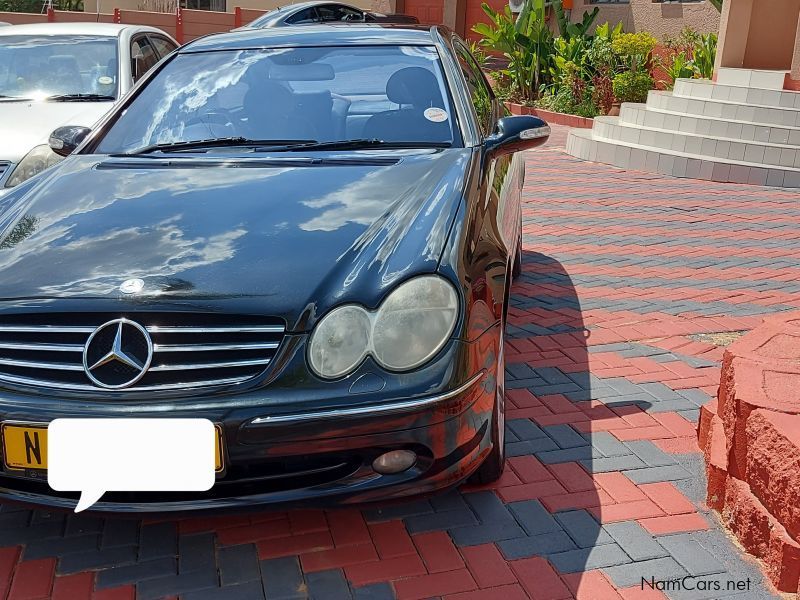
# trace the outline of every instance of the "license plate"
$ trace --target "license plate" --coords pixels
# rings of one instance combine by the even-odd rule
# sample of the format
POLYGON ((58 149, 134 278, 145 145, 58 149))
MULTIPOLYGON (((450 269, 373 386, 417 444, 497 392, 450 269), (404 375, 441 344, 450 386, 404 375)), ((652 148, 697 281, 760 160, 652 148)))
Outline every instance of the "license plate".
MULTIPOLYGON (((3 423, 0 429, 3 445, 3 462, 5 469, 18 471, 37 470, 42 471, 47 469, 47 424, 21 424, 3 423)), ((222 427, 215 424, 215 472, 220 473, 224 470, 223 439, 222 427)))

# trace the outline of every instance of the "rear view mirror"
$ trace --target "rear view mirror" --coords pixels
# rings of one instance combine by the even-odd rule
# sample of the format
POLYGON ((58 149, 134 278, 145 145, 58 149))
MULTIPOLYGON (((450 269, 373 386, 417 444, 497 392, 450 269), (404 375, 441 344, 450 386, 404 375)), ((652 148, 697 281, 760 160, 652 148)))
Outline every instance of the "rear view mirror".
POLYGON ((540 118, 528 115, 521 115, 502 118, 498 122, 496 132, 485 140, 486 151, 495 156, 499 156, 540 146, 546 142, 550 134, 550 127, 540 118))
POLYGON ((50 136, 48 142, 51 149, 58 155, 65 157, 72 153, 83 141, 91 131, 89 128, 78 126, 63 126, 54 130, 50 136))

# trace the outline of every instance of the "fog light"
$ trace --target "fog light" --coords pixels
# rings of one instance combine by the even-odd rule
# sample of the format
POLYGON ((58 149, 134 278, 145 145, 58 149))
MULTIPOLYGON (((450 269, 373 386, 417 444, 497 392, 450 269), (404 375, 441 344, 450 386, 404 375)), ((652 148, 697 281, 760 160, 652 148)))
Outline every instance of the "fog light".
POLYGON ((382 455, 375 459, 372 464, 373 469, 378 473, 383 474, 395 474, 405 471, 413 466, 416 462, 417 456, 414 452, 407 450, 393 450, 382 455))

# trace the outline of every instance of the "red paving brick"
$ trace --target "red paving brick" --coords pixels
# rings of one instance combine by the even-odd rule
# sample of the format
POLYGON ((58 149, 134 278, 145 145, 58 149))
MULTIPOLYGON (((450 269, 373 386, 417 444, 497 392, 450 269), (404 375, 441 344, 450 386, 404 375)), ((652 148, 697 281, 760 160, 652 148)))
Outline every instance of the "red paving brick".
MULTIPOLYGON (((665 595, 639 586, 635 561, 620 570, 587 569, 561 574, 535 546, 557 538, 559 524, 545 512, 586 511, 600 523, 636 522, 654 536, 685 533, 702 544, 710 522, 671 479, 702 477, 701 471, 683 471, 684 466, 651 467, 646 461, 699 453, 695 432, 697 405, 716 393, 722 349, 695 335, 753 329, 769 312, 800 307, 800 268, 769 263, 794 259, 800 249, 800 216, 795 195, 778 190, 671 179, 580 162, 562 153, 566 129, 557 127, 546 148, 528 156, 524 208, 523 275, 513 283, 507 344, 507 421, 525 423, 523 441, 509 435, 507 468, 501 479, 487 486, 466 485, 444 496, 381 507, 266 511, 250 514, 202 516, 174 521, 165 516, 140 521, 163 528, 162 548, 186 548, 187 557, 168 549, 163 556, 198 561, 191 544, 215 544, 217 553, 204 555, 208 568, 229 569, 217 560, 222 546, 241 551, 241 568, 274 568, 296 588, 326 598, 320 582, 343 576, 353 589, 374 585, 400 599, 440 597, 450 600, 655 600, 665 595), (659 476, 636 477, 640 468, 659 476), (614 582, 622 574, 633 578, 614 582)), ((26 560, 24 549, 46 535, 67 549, 72 538, 107 529, 79 515, 47 532, 49 513, 6 513, 3 506, 0 519, 12 543, 0 548, 0 599, 53 597, 57 600, 135 600, 135 585, 93 590, 97 570, 57 575, 57 558, 26 560)), ((144 561, 148 552, 135 545, 142 532, 134 532, 132 557, 120 558, 120 566, 144 561)), ((180 575, 168 597, 181 597, 180 575)), ((224 588, 204 592, 227 598, 224 588)))

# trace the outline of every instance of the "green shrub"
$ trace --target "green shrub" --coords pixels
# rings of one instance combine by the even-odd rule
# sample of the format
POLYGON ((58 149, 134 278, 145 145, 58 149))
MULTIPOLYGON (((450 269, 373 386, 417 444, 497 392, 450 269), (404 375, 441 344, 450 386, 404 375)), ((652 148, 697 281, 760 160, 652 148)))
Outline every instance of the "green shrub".
POLYGON ((653 50, 657 44, 657 39, 647 32, 640 32, 638 33, 623 33, 616 37, 612 42, 612 48, 613 52, 622 58, 628 68, 632 71, 639 71, 648 61, 653 50))
POLYGON ((648 91, 654 88, 654 80, 648 72, 644 71, 626 71, 616 75, 613 80, 613 88, 614 94, 619 102, 645 102, 647 99, 648 91))

